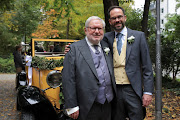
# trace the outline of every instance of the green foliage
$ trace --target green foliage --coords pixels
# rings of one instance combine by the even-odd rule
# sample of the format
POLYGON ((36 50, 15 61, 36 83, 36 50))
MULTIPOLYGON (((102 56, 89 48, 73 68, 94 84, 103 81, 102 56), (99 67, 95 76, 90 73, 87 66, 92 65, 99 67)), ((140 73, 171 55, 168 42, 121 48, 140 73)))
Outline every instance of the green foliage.
POLYGON ((166 71, 166 72, 168 75, 171 71, 173 74, 173 78, 175 79, 176 74, 179 72, 180 58, 180 26, 180 15, 175 14, 173 15, 169 15, 168 18, 168 23, 165 25, 166 27, 165 31, 161 39, 162 47, 162 69, 166 71))
POLYGON ((57 60, 51 59, 49 60, 44 57, 40 57, 36 56, 32 58, 32 63, 31 61, 32 67, 39 68, 41 70, 46 70, 44 69, 51 70, 57 67, 61 67, 63 64, 63 58, 59 59, 61 60, 57 60))
MULTIPOLYGON (((156 61, 156 34, 154 33, 153 35, 152 33, 149 37, 148 41, 149 49, 151 60, 153 65, 155 65, 156 61)), ((153 70, 155 71, 155 66, 153 66, 153 70)))
POLYGON ((179 7, 180 9, 180 0, 177 0, 175 1, 179 3, 177 4, 176 5, 176 11, 179 7))
POLYGON ((162 86, 164 89, 168 89, 168 91, 172 91, 173 92, 177 95, 180 95, 180 82, 176 81, 178 80, 175 81, 171 80, 173 79, 167 76, 163 76, 165 77, 162 77, 162 86))
MULTIPOLYGON (((143 17, 143 11, 140 9, 132 9, 131 6, 123 5, 122 5, 125 10, 125 13, 127 17, 126 18, 126 26, 134 30, 136 30, 141 31, 142 27, 141 24, 143 17)), ((155 33, 155 26, 154 28, 155 24, 155 17, 154 19, 151 15, 151 13, 149 13, 148 20, 148 36, 147 36, 148 38, 153 34, 155 33)))
POLYGON ((122 4, 133 2, 133 0, 118 0, 119 4, 124 5, 122 4))
POLYGON ((141 26, 142 16, 143 12, 139 9, 133 9, 128 7, 128 8, 125 9, 127 18, 126 25, 128 27, 134 30, 139 30, 140 31, 142 27, 141 26))
MULTIPOLYGON (((35 30, 40 20, 40 2, 37 0, 30 0, 32 1, 26 0, 12 0, 4 1, 4 0, 0 2, 3 2, 4 4, 2 5, 5 5, 13 3, 13 7, 15 8, 11 9, 11 11, 4 11, 3 14, 0 14, 0 43, 1 41, 0 48, 0 54, 4 55, 8 55, 14 51, 15 46, 21 43, 23 37, 31 37, 31 33, 35 30)), ((10 9, 5 9, 8 10, 10 9)), ((30 42, 30 39, 29 40, 30 42)))
POLYGON ((4 24, 1 24, 0 22, 0 43, 1 41, 0 48, 0 53, 1 55, 5 55, 6 56, 11 54, 9 53, 12 53, 15 49, 14 48, 16 47, 14 47, 16 43, 15 39, 13 39, 13 34, 9 31, 8 27, 4 24))
POLYGON ((69 13, 73 12, 77 15, 80 15, 80 13, 75 9, 73 3, 76 1, 72 0, 54 0, 54 4, 53 9, 54 9, 59 13, 60 13, 58 17, 58 19, 63 15, 65 17, 70 17, 71 14, 69 13))
POLYGON ((64 104, 64 99, 63 90, 62 92, 63 88, 64 87, 60 86, 60 92, 59 96, 60 98, 59 102, 61 105, 64 104))
POLYGON ((55 17, 55 18, 53 21, 53 27, 54 29, 59 31, 59 38, 67 38, 67 33, 68 35, 68 39, 80 39, 84 38, 85 35, 84 30, 85 22, 87 18, 93 15, 96 16, 100 16, 98 17, 104 18, 103 11, 103 7, 102 0, 93 0, 89 1, 79 0, 78 2, 74 0, 44 0, 45 7, 44 8, 45 11, 51 11, 52 9, 56 11, 53 14, 49 15, 48 14, 48 19, 55 17))
POLYGON ((15 73, 15 69, 13 55, 12 54, 7 58, 1 58, 0 56, 0 73, 15 73))
POLYGON ((16 35, 18 39, 22 39, 23 36, 27 37, 31 37, 31 33, 35 30, 37 26, 40 21, 41 16, 40 11, 40 2, 36 0, 30 0, 32 1, 26 0, 16 0, 15 3, 15 11, 14 9, 15 14, 12 16, 11 21, 13 25, 12 28, 12 32, 16 35))
MULTIPOLYGON (((156 58, 156 53, 155 55, 156 52, 156 48, 155 50, 156 44, 156 30, 154 26, 156 25, 155 17, 154 19, 151 15, 151 13, 149 13, 148 26, 148 34, 147 38, 148 40, 149 50, 151 58, 152 64, 155 65, 156 61, 155 62, 156 58)), ((155 67, 154 69, 155 66, 153 66, 154 71, 155 71, 155 67)))
POLYGON ((168 77, 169 76, 165 76, 163 77, 162 78, 162 87, 164 87, 166 89, 176 88, 180 88, 180 82, 176 81, 173 81, 172 78, 168 77))
POLYGON ((179 15, 173 14, 169 14, 165 17, 169 20, 168 21, 165 25, 166 30, 167 32, 170 28, 171 29, 175 28, 175 26, 177 20, 177 16, 179 15))
POLYGON ((2 11, 11 10, 13 8, 13 4, 14 0, 0 0, 0 6, 1 4, 0 11, 2 11))

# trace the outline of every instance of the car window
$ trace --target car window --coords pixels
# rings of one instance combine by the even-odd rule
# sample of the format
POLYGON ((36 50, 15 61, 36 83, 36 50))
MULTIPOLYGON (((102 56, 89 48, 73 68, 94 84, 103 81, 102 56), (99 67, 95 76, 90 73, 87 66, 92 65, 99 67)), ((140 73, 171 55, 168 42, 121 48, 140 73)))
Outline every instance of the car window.
POLYGON ((65 45, 69 44, 67 43, 72 43, 77 41, 79 40, 75 40, 59 39, 33 39, 33 43, 34 41, 33 46, 34 50, 32 51, 34 52, 33 55, 34 56, 45 57, 62 56, 66 55, 64 53, 65 45))

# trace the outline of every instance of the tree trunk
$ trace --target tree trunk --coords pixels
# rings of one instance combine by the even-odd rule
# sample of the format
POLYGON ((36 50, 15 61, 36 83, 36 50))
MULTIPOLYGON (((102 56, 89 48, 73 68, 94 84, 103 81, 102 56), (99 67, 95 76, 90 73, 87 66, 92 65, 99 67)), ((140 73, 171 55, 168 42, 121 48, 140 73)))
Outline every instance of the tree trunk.
POLYGON ((143 19, 141 23, 142 27, 142 30, 145 34, 147 39, 148 35, 148 29, 147 31, 148 22, 148 17, 150 2, 150 0, 145 0, 144 11, 143 15, 143 19))
POLYGON ((173 75, 173 81, 176 81, 176 76, 179 71, 179 63, 177 64, 176 65, 174 68, 175 69, 173 75))
POLYGON ((68 17, 67 28, 66 35, 66 39, 70 38, 69 37, 69 29, 70 23, 70 19, 68 17))
POLYGON ((111 29, 108 19, 109 21, 108 10, 109 8, 114 5, 117 6, 119 6, 119 4, 118 0, 103 0, 104 8, 104 13, 105 17, 106 29, 105 27, 106 32, 112 31, 111 30, 111 29))

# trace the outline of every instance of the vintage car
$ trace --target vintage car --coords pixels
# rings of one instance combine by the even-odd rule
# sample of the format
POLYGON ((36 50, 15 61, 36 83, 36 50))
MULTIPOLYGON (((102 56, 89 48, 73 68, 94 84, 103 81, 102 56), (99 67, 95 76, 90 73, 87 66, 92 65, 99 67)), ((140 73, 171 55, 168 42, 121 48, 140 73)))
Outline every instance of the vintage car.
POLYGON ((62 89, 62 82, 61 71, 63 66, 62 66, 64 55, 64 51, 65 45, 69 43, 75 42, 78 40, 58 39, 34 39, 33 37, 31 44, 31 49, 30 49, 28 54, 32 54, 30 55, 26 55, 26 65, 25 70, 18 74, 19 88, 18 86, 17 93, 17 110, 21 110, 21 120, 66 120, 70 119, 65 115, 65 113, 63 109, 63 96, 61 91, 62 89))

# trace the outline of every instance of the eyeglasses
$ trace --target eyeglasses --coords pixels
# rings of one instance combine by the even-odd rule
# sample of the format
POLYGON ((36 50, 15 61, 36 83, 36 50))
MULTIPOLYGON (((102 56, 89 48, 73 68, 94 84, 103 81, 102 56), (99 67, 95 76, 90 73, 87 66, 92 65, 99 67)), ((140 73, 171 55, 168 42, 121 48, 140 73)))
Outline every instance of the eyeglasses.
POLYGON ((123 18, 125 16, 120 15, 116 17, 112 17, 109 19, 114 20, 118 19, 119 20, 123 18))
POLYGON ((103 26, 102 28, 97 28, 88 27, 86 28, 90 28, 91 31, 94 32, 96 31, 96 29, 99 31, 103 31, 104 30, 103 26))

